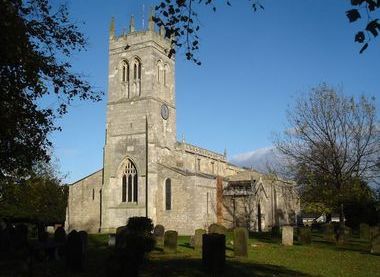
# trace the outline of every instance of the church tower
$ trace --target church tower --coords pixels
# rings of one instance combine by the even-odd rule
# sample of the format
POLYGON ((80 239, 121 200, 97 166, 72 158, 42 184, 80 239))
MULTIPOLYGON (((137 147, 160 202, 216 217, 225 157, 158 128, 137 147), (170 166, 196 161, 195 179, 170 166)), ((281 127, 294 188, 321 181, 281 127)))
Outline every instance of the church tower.
POLYGON ((133 16, 131 19, 128 33, 123 32, 119 37, 115 33, 114 19, 111 23, 109 41, 109 64, 106 136, 104 151, 104 166, 102 191, 101 224, 101 232, 111 231, 115 228, 126 224, 129 217, 134 216, 148 216, 155 221, 154 195, 157 188, 157 164, 163 156, 174 149, 176 141, 176 120, 174 67, 175 65, 174 58, 168 58, 168 52, 170 48, 170 40, 164 37, 163 31, 156 32, 152 16, 150 16, 147 30, 136 31, 133 16))

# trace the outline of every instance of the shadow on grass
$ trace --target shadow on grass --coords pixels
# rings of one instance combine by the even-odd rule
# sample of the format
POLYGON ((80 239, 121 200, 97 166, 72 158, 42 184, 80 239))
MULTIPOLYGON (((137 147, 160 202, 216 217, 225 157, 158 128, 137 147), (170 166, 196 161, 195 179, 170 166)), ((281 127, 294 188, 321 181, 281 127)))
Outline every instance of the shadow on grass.
POLYGON ((185 248, 194 249, 194 247, 189 244, 191 243, 181 243, 183 244, 179 244, 178 246, 185 247, 185 248))
MULTIPOLYGON (((211 276, 205 272, 200 259, 171 259, 169 260, 151 260, 148 265, 147 263, 141 272, 141 276, 192 276, 211 276)), ((301 272, 288 269, 286 267, 266 264, 245 263, 240 261, 231 261, 227 261, 223 271, 215 276, 302 276, 313 276, 301 272)))

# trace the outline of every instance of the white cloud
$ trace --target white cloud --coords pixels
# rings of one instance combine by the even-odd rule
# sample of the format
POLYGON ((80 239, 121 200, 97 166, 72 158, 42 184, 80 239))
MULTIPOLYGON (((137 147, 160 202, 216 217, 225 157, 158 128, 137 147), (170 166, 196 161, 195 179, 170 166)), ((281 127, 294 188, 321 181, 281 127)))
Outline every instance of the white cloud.
POLYGON ((239 166, 251 168, 255 169, 259 171, 266 172, 268 169, 268 165, 273 166, 277 163, 277 158, 278 154, 274 146, 270 146, 268 147, 260 148, 256 150, 235 155, 229 160, 233 163, 239 166))

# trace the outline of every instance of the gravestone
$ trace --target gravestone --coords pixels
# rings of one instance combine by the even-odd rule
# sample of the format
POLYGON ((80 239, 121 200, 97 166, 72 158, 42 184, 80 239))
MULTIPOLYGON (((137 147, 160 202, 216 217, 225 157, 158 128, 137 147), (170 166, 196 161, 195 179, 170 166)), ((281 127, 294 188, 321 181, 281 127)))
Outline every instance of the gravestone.
POLYGON ((54 226, 47 226, 46 230, 48 233, 49 234, 54 234, 55 231, 54 226))
POLYGON ((190 236, 189 243, 190 247, 195 248, 194 243, 194 236, 190 236))
POLYGON ((154 227, 153 234, 155 238, 158 243, 162 243, 164 238, 165 230, 164 226, 159 224, 154 227))
POLYGON ((312 238, 311 228, 309 227, 299 227, 298 230, 298 242, 300 242, 302 244, 311 244, 312 238))
POLYGON ((379 255, 380 253, 380 234, 378 233, 377 235, 372 238, 371 243, 371 253, 374 254, 375 254, 379 255))
POLYGON ((116 235, 114 234, 109 234, 108 241, 108 246, 110 247, 114 247, 116 242, 115 243, 116 239, 116 235))
POLYGON ((88 240, 88 236, 87 232, 86 232, 82 230, 78 232, 80 236, 82 244, 82 256, 83 266, 86 260, 87 252, 88 240))
POLYGON ((282 229, 282 244, 286 246, 292 246, 293 244, 293 227, 291 226, 283 226, 282 229))
POLYGON ((124 248, 126 248, 126 236, 128 232, 128 230, 127 226, 121 226, 116 229, 115 240, 115 247, 119 249, 124 248))
POLYGON ((198 249, 202 249, 203 235, 206 234, 206 230, 202 229, 197 229, 195 230, 194 241, 194 248, 198 250, 198 249))
POLYGON ((248 257, 248 240, 249 238, 248 231, 246 228, 240 227, 234 229, 234 245, 233 243, 234 251, 234 255, 237 256, 244 257, 248 257))
POLYGON ((362 223, 360 225, 360 239, 366 240, 370 240, 370 228, 368 224, 362 223))
POLYGON ((170 253, 175 253, 177 249, 177 242, 178 234, 177 232, 172 230, 169 230, 164 233, 164 251, 170 253))
POLYGON ((57 248, 58 258, 61 258, 65 256, 66 240, 67 240, 66 233, 63 227, 58 227, 55 231, 54 236, 54 240, 57 244, 57 248))
POLYGON ((225 264, 225 235, 216 233, 212 233, 208 234, 203 234, 202 239, 203 237, 202 248, 202 263, 207 271, 213 274, 223 271, 225 264))
POLYGON ((380 227, 378 226, 373 226, 371 227, 370 228, 370 238, 372 241, 372 238, 376 237, 380 232, 380 227))
POLYGON ((209 234, 213 233, 226 235, 227 231, 226 227, 223 227, 225 226, 218 224, 214 223, 209 226, 208 231, 209 234))
POLYGON ((83 268, 83 243, 81 237, 81 236, 76 230, 72 230, 69 234, 67 238, 67 255, 66 260, 68 269, 72 272, 81 272, 83 268))
POLYGON ((331 224, 324 224, 323 229, 323 236, 324 240, 328 241, 329 242, 335 242, 336 238, 334 230, 334 226, 331 224))

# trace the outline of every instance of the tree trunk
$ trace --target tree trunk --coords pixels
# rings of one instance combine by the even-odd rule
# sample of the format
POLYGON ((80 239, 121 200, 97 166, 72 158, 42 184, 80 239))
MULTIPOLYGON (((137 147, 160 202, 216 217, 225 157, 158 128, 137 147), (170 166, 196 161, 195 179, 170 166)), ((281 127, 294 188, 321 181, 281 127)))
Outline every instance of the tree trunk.
POLYGON ((344 212, 344 204, 342 203, 340 204, 339 221, 339 226, 337 236, 337 243, 339 244, 343 244, 345 239, 344 240, 345 229, 344 212))

